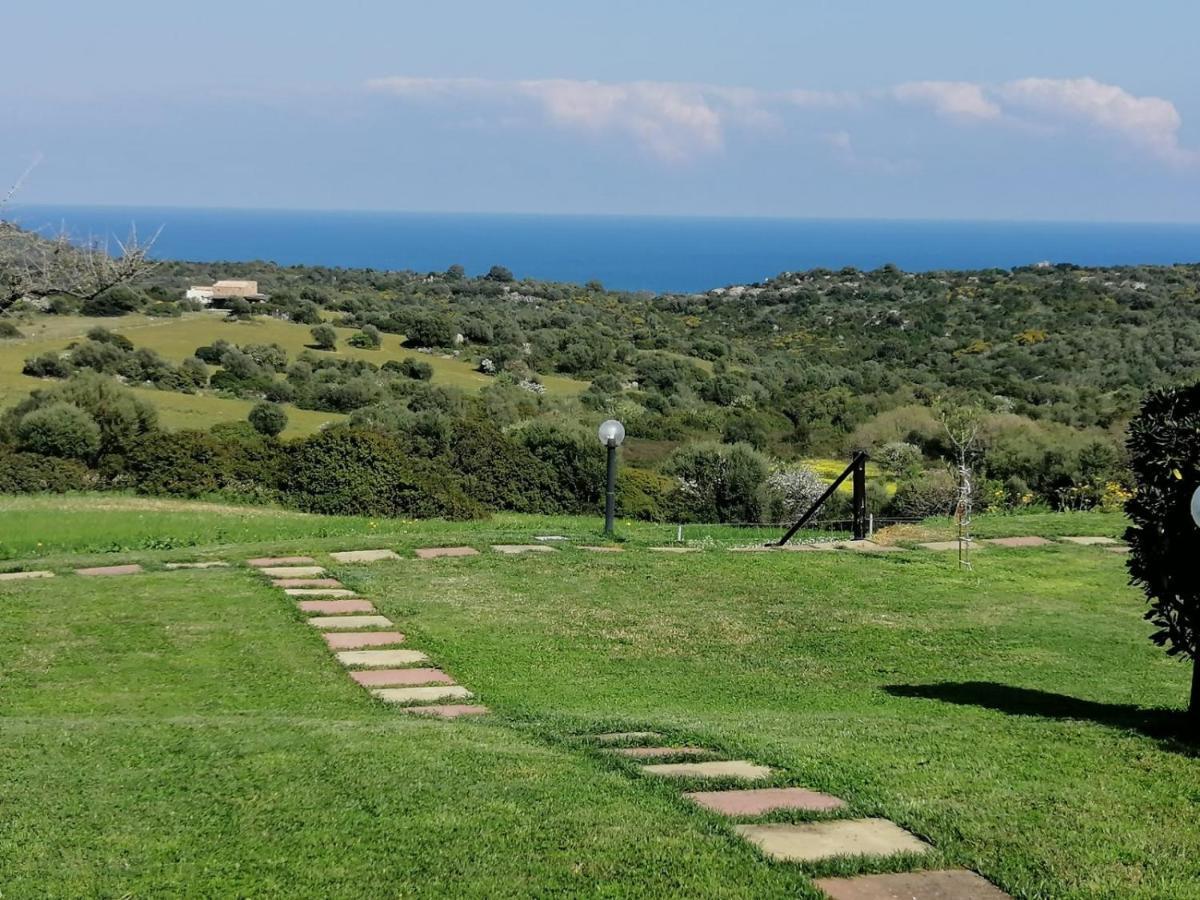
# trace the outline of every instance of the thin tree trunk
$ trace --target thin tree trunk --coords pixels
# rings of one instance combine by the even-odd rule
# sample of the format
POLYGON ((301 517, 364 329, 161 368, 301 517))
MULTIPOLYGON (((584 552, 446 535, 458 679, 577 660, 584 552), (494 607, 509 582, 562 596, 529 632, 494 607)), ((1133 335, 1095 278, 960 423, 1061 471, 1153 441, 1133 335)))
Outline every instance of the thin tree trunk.
POLYGON ((1200 659, 1194 659, 1193 664, 1193 669, 1190 701, 1188 711, 1188 722, 1190 734, 1194 738, 1200 739, 1200 659))

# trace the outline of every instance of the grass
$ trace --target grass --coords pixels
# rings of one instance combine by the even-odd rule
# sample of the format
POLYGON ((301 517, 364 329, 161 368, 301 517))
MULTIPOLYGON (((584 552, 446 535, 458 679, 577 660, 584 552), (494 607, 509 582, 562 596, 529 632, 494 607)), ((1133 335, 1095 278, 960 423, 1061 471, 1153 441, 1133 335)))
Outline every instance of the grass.
MULTIPOLYGON (((25 358, 62 349, 97 325, 125 335, 138 347, 148 347, 175 364, 192 355, 196 348, 222 338, 234 343, 279 343, 293 359, 311 343, 310 327, 261 316, 248 322, 230 321, 213 313, 188 313, 179 318, 158 318, 136 315, 114 318, 94 318, 74 316, 40 316, 20 323, 24 338, 0 341, 0 407, 11 405, 49 382, 20 374, 25 358)), ((219 422, 244 420, 253 402, 207 394, 192 395, 139 388, 136 392, 158 408, 164 424, 172 428, 207 427, 219 422)), ((379 365, 389 360, 413 356, 431 365, 434 383, 475 391, 491 381, 465 361, 436 354, 424 354, 402 346, 402 336, 384 334, 382 347, 374 351, 349 347, 346 342, 356 329, 336 328, 339 338, 338 357, 364 359, 379 365)), ((299 436, 316 432, 324 423, 345 418, 341 414, 299 409, 288 404, 289 426, 284 436, 299 436)), ((583 390, 587 384, 561 376, 547 375, 542 380, 551 395, 574 395, 583 390)))
MULTIPOLYGON (((163 559, 219 556, 235 561, 263 552, 528 540, 553 529, 582 541, 597 539, 593 520, 502 517, 483 523, 376 523, 107 496, 6 500, 0 511, 24 540, 57 539, 52 552, 27 563, 63 569, 94 557, 102 532, 133 544, 141 534, 182 535, 191 544, 123 553, 152 571, 126 579, 0 583, 0 814, 0 881, 6 897, 157 894, 289 896, 815 896, 808 875, 881 867, 852 861, 826 868, 768 864, 716 817, 687 806, 674 787, 639 776, 635 766, 606 756, 580 736, 602 729, 643 728, 778 767, 777 783, 801 784, 845 797, 853 814, 884 815, 934 842, 928 865, 968 865, 1019 897, 1197 897, 1196 757, 1170 736, 1189 672, 1153 646, 1120 558, 1093 547, 988 550, 965 575, 942 554, 653 554, 641 549, 660 534, 625 526, 627 553, 594 555, 567 545, 554 554, 332 566, 330 571, 375 601, 422 648, 495 710, 491 718, 449 723, 411 720, 353 687, 288 601, 244 568, 173 574, 154 570, 163 559)), ((997 534, 1120 533, 1120 516, 979 517, 975 529, 997 534)))

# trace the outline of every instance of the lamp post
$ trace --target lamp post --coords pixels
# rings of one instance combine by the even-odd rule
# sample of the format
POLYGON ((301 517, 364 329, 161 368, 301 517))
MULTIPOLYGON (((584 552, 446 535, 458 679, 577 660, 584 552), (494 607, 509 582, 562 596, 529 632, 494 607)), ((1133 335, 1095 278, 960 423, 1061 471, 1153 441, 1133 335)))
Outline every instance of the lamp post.
POLYGON ((617 461, 616 456, 617 447, 623 442, 625 435, 625 429, 619 421, 610 418, 600 425, 598 431, 598 438, 601 444, 607 448, 607 479, 605 517, 605 534, 612 535, 614 528, 617 461))

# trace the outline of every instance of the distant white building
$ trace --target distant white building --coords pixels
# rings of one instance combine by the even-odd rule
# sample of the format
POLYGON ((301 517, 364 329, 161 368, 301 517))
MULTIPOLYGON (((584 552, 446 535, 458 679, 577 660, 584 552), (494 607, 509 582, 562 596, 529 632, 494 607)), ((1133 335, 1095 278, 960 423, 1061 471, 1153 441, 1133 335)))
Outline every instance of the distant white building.
POLYGON ((206 306, 211 304, 214 300, 235 298, 256 299, 265 299, 265 295, 259 293, 257 281, 229 279, 216 281, 212 286, 192 286, 185 294, 185 299, 197 301, 206 306))

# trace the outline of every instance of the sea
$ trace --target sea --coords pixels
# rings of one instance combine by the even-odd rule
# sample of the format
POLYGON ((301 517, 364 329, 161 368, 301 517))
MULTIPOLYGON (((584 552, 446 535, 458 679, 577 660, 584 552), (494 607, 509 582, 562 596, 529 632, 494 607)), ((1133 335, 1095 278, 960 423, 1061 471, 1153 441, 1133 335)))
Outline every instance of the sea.
POLYGON ((1200 224, 962 221, 374 212, 149 207, 13 205, 4 215, 27 227, 53 232, 64 229, 76 239, 124 239, 134 228, 142 238, 157 234, 154 256, 202 262, 268 260, 284 265, 303 264, 431 272, 457 264, 478 275, 498 263, 521 277, 580 283, 594 280, 611 289, 658 292, 699 292, 726 285, 756 282, 783 272, 822 267, 872 269, 890 262, 907 271, 1007 268, 1044 262, 1089 265, 1171 264, 1200 261, 1200 224))

